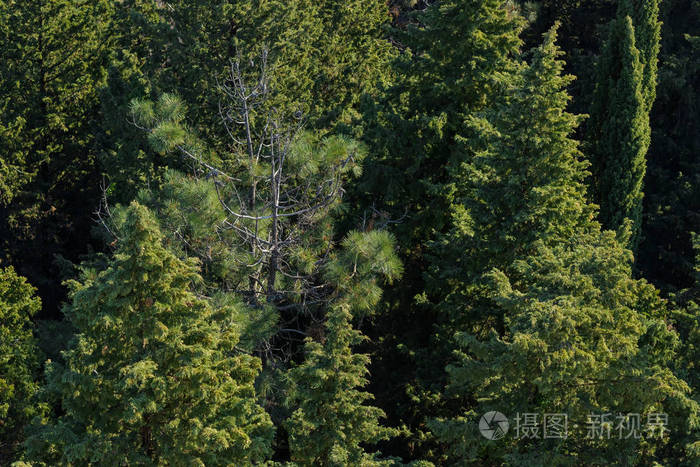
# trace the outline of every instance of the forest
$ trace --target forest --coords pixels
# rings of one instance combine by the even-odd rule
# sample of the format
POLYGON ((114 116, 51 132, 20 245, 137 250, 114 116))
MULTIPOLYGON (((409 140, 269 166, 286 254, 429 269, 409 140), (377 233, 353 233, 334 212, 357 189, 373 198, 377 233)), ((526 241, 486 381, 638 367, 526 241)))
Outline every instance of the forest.
POLYGON ((0 0, 0 466, 415 466, 700 466, 700 0, 0 0))

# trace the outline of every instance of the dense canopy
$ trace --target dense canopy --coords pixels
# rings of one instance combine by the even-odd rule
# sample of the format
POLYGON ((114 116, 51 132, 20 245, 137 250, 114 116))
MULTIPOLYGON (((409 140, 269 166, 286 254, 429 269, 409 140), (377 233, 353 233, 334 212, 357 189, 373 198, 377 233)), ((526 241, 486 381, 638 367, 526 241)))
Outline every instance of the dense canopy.
POLYGON ((282 466, 487 465, 700 465, 700 39, 700 3, 696 0, 215 0, 45 0, 0 2, 0 465, 278 465, 282 466))

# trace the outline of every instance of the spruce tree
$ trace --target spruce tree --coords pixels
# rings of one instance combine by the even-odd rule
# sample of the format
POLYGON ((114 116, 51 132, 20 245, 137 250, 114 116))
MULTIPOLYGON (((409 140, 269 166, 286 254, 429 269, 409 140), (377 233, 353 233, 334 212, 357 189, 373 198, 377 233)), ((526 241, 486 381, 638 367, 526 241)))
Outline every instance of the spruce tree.
POLYGON ((391 280, 400 275, 401 267, 394 253, 394 241, 386 232, 374 231, 366 233, 352 232, 344 242, 344 249, 336 259, 328 265, 328 279, 337 289, 337 297, 329 308, 323 332, 318 341, 308 337, 304 347, 306 358, 301 365, 291 370, 290 377, 292 384, 289 391, 289 403, 296 409, 286 422, 292 461, 303 466, 381 465, 390 464, 377 458, 377 454, 367 453, 362 445, 387 439, 398 434, 397 430, 380 426, 379 419, 385 416, 381 409, 365 404, 373 395, 360 389, 367 384, 369 355, 353 353, 353 348, 367 339, 352 326, 353 315, 365 315, 376 305, 382 293, 376 282, 381 277, 391 280))
POLYGON ((12 267, 0 269, 0 463, 7 465, 12 461, 19 443, 23 441, 25 425, 36 415, 41 415, 42 405, 37 404, 35 397, 38 389, 37 379, 40 359, 33 333, 32 317, 41 307, 41 301, 34 296, 35 290, 25 279, 17 275, 12 267))
POLYGON ((268 416, 256 401, 254 381, 260 369, 260 360, 237 349, 239 333, 235 307, 213 307, 208 300, 191 292, 190 288, 200 280, 195 261, 178 259, 162 246, 163 239, 152 215, 142 205, 131 203, 115 255, 102 272, 86 272, 82 281, 72 283, 72 302, 65 307, 66 315, 76 329, 76 337, 70 349, 64 352, 65 366, 50 362, 47 372, 48 390, 61 398, 61 413, 40 427, 27 443, 29 460, 63 464, 149 464, 238 465, 262 461, 269 455, 273 428, 268 416))
POLYGON ((646 155, 650 145, 651 133, 649 116, 656 94, 657 68, 660 34, 660 24, 658 20, 658 1, 640 2, 626 0, 620 3, 616 17, 609 26, 609 32, 598 62, 596 84, 588 129, 588 137, 593 167, 592 171, 595 200, 600 206, 600 220, 604 227, 613 230, 621 227, 625 218, 632 220, 633 232, 629 246, 635 252, 640 239, 642 213, 643 183, 646 171, 646 155))

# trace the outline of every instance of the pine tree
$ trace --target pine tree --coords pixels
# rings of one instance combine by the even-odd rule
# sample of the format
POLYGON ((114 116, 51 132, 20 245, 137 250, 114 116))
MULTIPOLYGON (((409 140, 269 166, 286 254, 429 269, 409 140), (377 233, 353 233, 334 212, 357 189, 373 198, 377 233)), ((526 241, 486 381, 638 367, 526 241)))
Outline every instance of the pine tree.
POLYGON ((443 309, 442 334, 454 336, 453 362, 448 366, 449 382, 445 395, 447 415, 430 423, 439 442, 448 447, 442 462, 465 463, 503 463, 535 465, 593 464, 614 458, 626 463, 638 458, 651 459, 668 445, 668 440, 614 440, 588 439, 586 420, 590 413, 669 413, 672 432, 688 434, 697 427, 697 403, 689 399, 689 386, 671 371, 679 337, 663 323, 668 312, 654 287, 632 278, 629 252, 620 245, 628 241, 630 233, 616 238, 612 232, 602 232, 593 218, 596 210, 585 200, 585 164, 571 136, 581 119, 566 112, 569 98, 565 90, 571 78, 560 76, 564 65, 551 30, 500 105, 469 122, 477 131, 481 140, 464 142, 476 146, 474 159, 458 173, 462 196, 454 208, 455 230, 442 241, 437 252, 453 251, 455 262, 438 264, 439 278, 451 291, 443 309), (508 414, 513 424, 516 413, 530 413, 541 414, 565 413, 571 421, 567 439, 508 439, 489 446, 476 429, 478 417, 492 409, 508 414))
POLYGON ((351 349, 367 339, 350 324, 354 315, 366 314, 379 301, 381 290, 376 283, 380 275, 390 280, 397 277, 401 269, 393 251, 395 243, 386 232, 375 231, 367 233, 352 232, 346 239, 340 256, 328 265, 329 282, 336 284, 338 297, 330 306, 320 343, 308 337, 305 344, 306 360, 290 372, 291 385, 289 403, 296 408, 285 424, 288 430, 292 462, 307 466, 376 465, 390 464, 366 452, 362 445, 387 439, 398 434, 397 430, 380 426, 379 419, 385 416, 381 409, 365 404, 373 395, 360 389, 367 384, 369 356, 364 354, 354 354, 351 349))
MULTIPOLYGON (((108 176, 110 200, 127 204, 143 186, 156 187, 163 179, 164 168, 183 169, 182 160, 160 157, 151 150, 142 132, 129 124, 129 102, 133 99, 155 99, 164 93, 177 94, 187 106, 187 120, 194 123, 196 132, 212 148, 224 155, 228 150, 228 135, 220 123, 219 104, 228 100, 220 85, 228 83, 232 62, 248 63, 252 59, 258 64, 262 49, 267 51, 267 72, 270 88, 275 90, 266 102, 267 109, 273 108, 282 119, 299 114, 310 128, 327 128, 342 125, 343 132, 352 132, 347 126, 356 117, 361 96, 374 93, 379 84, 386 81, 392 49, 383 36, 381 25, 388 20, 385 4, 379 0, 350 2, 297 0, 250 3, 228 0, 214 3, 208 2, 177 1, 164 4, 155 0, 130 0, 116 4, 115 28, 118 44, 112 57, 108 86, 102 94, 104 120, 99 142, 102 164, 108 176)), ((253 67, 246 79, 260 71, 253 67)))
POLYGON ((30 318, 41 308, 41 301, 34 296, 35 290, 21 277, 17 275, 12 267, 0 269, 0 463, 9 465, 18 446, 23 440, 25 424, 31 420, 33 416, 42 414, 42 406, 34 399, 38 389, 37 380, 40 356, 32 331, 33 325, 30 318))
POLYGON ((642 2, 623 1, 620 5, 617 18, 609 25, 609 34, 598 62, 597 79, 588 132, 588 136, 593 166, 593 182, 596 199, 600 206, 600 220, 605 228, 619 229, 626 218, 632 220, 633 226, 630 248, 635 252, 640 239, 644 177, 646 172, 646 155, 650 145, 651 133, 649 116, 655 97, 659 38, 658 1, 642 2))
POLYGON ((191 285, 201 281, 194 260, 181 261, 162 246, 163 238, 151 214, 141 205, 131 203, 117 250, 107 269, 101 272, 86 272, 81 283, 72 284, 72 301, 64 310, 77 332, 73 345, 65 353, 65 367, 52 362, 47 369, 48 389, 61 399, 61 414, 39 428, 27 443, 29 460, 63 464, 101 463, 223 465, 252 463, 264 460, 269 455, 273 429, 269 417, 256 401, 254 381, 260 369, 260 360, 237 350, 239 334, 236 315, 241 312, 233 307, 213 308, 207 299, 190 292, 191 285))
POLYGON ((165 93, 156 103, 134 100, 132 107, 135 122, 146 131, 153 148, 167 157, 172 153, 182 155, 192 165, 191 176, 168 171, 161 190, 143 191, 139 197, 156 211, 164 229, 175 238, 174 248, 203 259, 211 284, 234 294, 255 307, 266 305, 277 309, 284 321, 295 320, 301 315, 314 316, 323 309, 328 300, 329 288, 323 285, 322 271, 336 245, 332 217, 340 208, 345 186, 355 176, 359 175, 365 148, 354 140, 340 136, 320 137, 314 133, 301 131, 302 122, 277 119, 275 114, 269 111, 267 100, 273 93, 264 65, 257 79, 248 82, 245 64, 235 60, 228 84, 223 87, 229 98, 220 104, 226 117, 221 121, 231 131, 229 153, 222 155, 208 148, 184 122, 184 105, 179 98, 165 93))

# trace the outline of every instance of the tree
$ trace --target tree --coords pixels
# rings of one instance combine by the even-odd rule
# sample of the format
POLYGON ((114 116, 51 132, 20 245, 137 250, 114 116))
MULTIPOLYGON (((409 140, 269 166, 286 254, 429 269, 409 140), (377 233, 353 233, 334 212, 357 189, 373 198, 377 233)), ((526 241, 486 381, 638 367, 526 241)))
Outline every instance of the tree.
POLYGON ((555 32, 550 30, 541 46, 533 51, 531 65, 522 65, 502 99, 492 107, 466 120, 468 138, 458 136, 463 163, 453 169, 454 193, 451 209, 453 228, 432 245, 430 285, 434 295, 441 298, 438 306, 442 311, 441 326, 448 326, 450 335, 461 326, 472 326, 483 320, 498 328, 504 317, 491 312, 488 299, 480 308, 483 316, 472 310, 480 276, 493 268, 503 268, 517 259, 530 255, 537 244, 554 245, 592 228, 595 211, 586 201, 585 179, 587 164, 578 148, 579 144, 571 137, 582 119, 565 111, 570 100, 565 90, 574 77, 561 75, 564 65, 555 42, 555 32))
POLYGON ((328 265, 329 280, 338 288, 336 300, 330 305, 320 342, 308 337, 304 346, 306 358, 301 365, 291 370, 289 377, 292 383, 289 393, 289 403, 296 408, 285 424, 289 432, 291 461, 303 465, 337 466, 344 465, 382 465, 376 454, 368 454, 361 444, 374 443, 395 436, 399 431, 379 425, 379 419, 385 416, 381 409, 366 405, 372 395, 360 389, 367 384, 369 356, 364 354, 354 354, 352 348, 366 339, 358 330, 353 329, 351 322, 354 314, 364 314, 379 301, 381 291, 375 283, 379 274, 390 280, 400 275, 400 264, 395 256, 393 240, 386 232, 374 231, 367 233, 352 232, 346 239, 340 256, 328 265))
POLYGON ((517 38, 523 24, 515 13, 502 7, 502 1, 448 1, 433 5, 416 17, 421 27, 409 27, 406 32, 394 31, 404 51, 394 62, 398 84, 388 89, 380 103, 368 108, 365 117, 365 137, 371 144, 371 156, 363 183, 357 191, 371 193, 375 200, 362 203, 361 207, 367 209, 374 202, 377 208, 389 211, 391 218, 400 218, 406 211, 411 212, 411 221, 398 226, 400 237, 406 235, 407 243, 413 245, 429 236, 431 230, 441 231, 448 220, 441 214, 445 201, 446 169, 452 162, 454 139, 466 117, 487 107, 498 93, 510 70, 522 42, 517 38))
POLYGON ((510 274, 494 269, 483 281, 484 294, 489 296, 493 314, 504 317, 502 330, 492 328, 490 336, 466 330, 456 333, 455 361, 447 368, 451 379, 446 393, 460 409, 451 417, 435 420, 431 424, 437 437, 447 448, 447 458, 454 462, 506 463, 536 465, 590 465, 615 459, 621 463, 652 462, 676 457, 678 464, 690 463, 693 455, 684 446, 698 430, 698 403, 691 399, 689 386, 672 372, 679 347, 678 335, 664 322, 665 305, 651 285, 631 279, 630 256, 611 232, 578 235, 570 244, 549 248, 542 245, 532 255, 509 266, 510 274), (513 433, 498 444, 488 444, 475 429, 479 417, 492 409, 506 413, 515 426, 516 414, 538 414, 535 428, 541 436, 531 439, 524 438, 513 425, 513 433), (613 424, 610 437, 590 434, 592 417, 610 413, 613 420, 619 415, 640 414, 639 439, 616 436, 620 419, 613 424), (547 439, 542 436, 542 414, 567 414, 567 437, 547 439), (667 413, 669 435, 661 437, 644 430, 649 414, 667 413))
MULTIPOLYGON (((223 154, 211 149, 221 144, 216 142, 210 146, 186 124, 184 105, 179 98, 166 94, 155 102, 134 100, 132 107, 133 120, 146 132, 154 149, 162 154, 180 153, 190 166, 190 176, 169 171, 163 189, 140 197, 158 212, 161 224, 187 254, 200 256, 212 274, 207 277, 225 292, 234 294, 255 308, 272 307, 282 322, 303 327, 303 322, 321 313, 329 299, 330 288, 322 279, 322 270, 336 247, 333 229, 333 215, 339 208, 348 180, 360 173, 365 150, 363 146, 341 135, 322 138, 313 133, 302 131, 302 119, 287 119, 270 110, 268 101, 274 93, 268 72, 265 53, 255 65, 259 74, 251 81, 248 68, 239 60, 232 62, 228 81, 220 87, 226 98, 221 104, 222 124, 227 129, 228 151, 223 154)), ((281 356, 266 356, 275 359, 281 356)))
POLYGON ((10 464, 19 443, 23 441, 24 427, 34 416, 42 413, 43 405, 37 403, 35 396, 39 387, 37 380, 40 358, 36 343, 32 333, 33 327, 31 319, 41 307, 41 301, 34 296, 35 290, 25 279, 17 275, 12 267, 0 269, 0 421, 0 462, 10 464))
POLYGON ((98 90, 104 81, 107 54, 111 45, 110 28, 113 2, 102 0, 75 1, 65 0, 47 0, 34 2, 0 1, 3 45, 0 55, 0 94, 1 98, 0 137, 3 143, 0 152, 1 198, 5 201, 12 197, 11 205, 0 206, 0 256, 12 264, 37 287, 49 314, 57 307, 64 292, 53 278, 56 272, 47 259, 59 254, 74 260, 85 251, 93 206, 99 192, 99 179, 93 144, 99 107, 98 90), (12 176, 9 181, 1 174, 8 170, 12 176), (43 249, 35 248, 39 242, 43 249))
POLYGON ((594 464, 613 457, 627 463, 635 459, 651 459, 669 444, 668 440, 603 440, 587 437, 586 416, 592 413, 669 413, 674 432, 687 436, 697 425, 697 405, 689 396, 689 386, 672 372, 679 336, 667 328, 665 305, 654 288, 632 278, 629 252, 620 246, 629 240, 601 230, 594 219, 595 209, 585 198, 586 163, 571 136, 582 119, 566 111, 569 98, 565 89, 572 78, 560 75, 564 66, 555 43, 556 33, 550 31, 500 105, 467 122, 481 138, 463 142, 474 147, 475 157, 461 168, 454 210, 455 228, 438 246, 439 257, 455 259, 451 264, 436 263, 436 280, 450 290, 443 308, 442 335, 454 336, 453 360, 447 368, 449 382, 445 394, 447 415, 430 422, 436 438, 448 448, 442 462, 468 463, 557 464, 594 464), (499 444, 486 444, 476 429, 479 416, 491 410, 507 413, 566 414, 571 421, 567 439, 508 439, 499 444))
POLYGON ((632 20, 634 28, 635 44, 640 53, 640 61, 643 68, 641 89, 645 102, 645 113, 650 114, 656 98, 656 92, 658 76, 658 58, 660 50, 661 30, 661 23, 659 19, 659 0, 644 1, 638 0, 622 0, 619 6, 620 13, 629 16, 632 20))
POLYGON ((617 18, 609 25, 609 34, 598 62, 597 79, 588 132, 588 137, 592 155, 594 192, 600 207, 600 220, 604 227, 610 229, 620 228, 626 218, 632 219, 633 227, 630 248, 635 252, 640 240, 643 192, 643 183, 646 171, 646 155, 649 148, 651 135, 649 116, 655 97, 657 61, 659 45, 658 1, 644 2, 638 6, 636 2, 624 1, 620 5, 617 18))
POLYGON ((562 75, 564 63, 560 58, 561 52, 555 44, 556 30, 550 30, 545 36, 543 44, 532 52, 530 65, 521 65, 504 91, 504 97, 489 108, 466 119, 464 134, 456 137, 456 151, 461 162, 452 168, 452 231, 440 240, 448 250, 440 250, 433 255, 434 267, 449 274, 455 273, 446 259, 460 258, 458 277, 474 277, 492 267, 508 263, 518 257, 528 254, 535 243, 540 242, 550 245, 561 241, 590 226, 594 215, 593 207, 585 202, 586 190, 584 179, 588 165, 579 149, 579 143, 571 138, 583 117, 566 112, 571 98, 564 90, 574 81, 574 76, 562 75))
POLYGON ((184 463, 200 465, 227 465, 262 461, 269 455, 273 429, 269 417, 256 401, 254 381, 260 369, 260 360, 238 350, 239 333, 237 315, 245 312, 235 307, 213 307, 207 299, 190 292, 191 285, 200 281, 195 261, 178 259, 162 246, 163 238, 152 215, 139 203, 131 203, 114 258, 103 272, 86 271, 81 282, 72 283, 72 301, 64 310, 76 330, 76 337, 70 349, 65 352, 65 367, 50 362, 47 370, 48 390, 60 396, 62 413, 40 427, 27 443, 29 459, 54 463, 184 463))
MULTIPOLYGON (((387 80, 387 62, 393 53, 380 26, 388 20, 385 3, 379 0, 347 2, 298 0, 251 3, 228 0, 215 3, 184 1, 129 0, 116 4, 115 26, 118 46, 113 53, 108 84, 103 93, 103 119, 100 137, 101 161, 108 176, 110 201, 128 203, 143 186, 156 187, 162 181, 163 167, 183 169, 178 158, 166 159, 151 151, 143 134, 133 127, 128 128, 129 103, 132 99, 153 100, 165 93, 177 94, 185 104, 187 120, 212 149, 226 153, 227 134, 220 124, 219 104, 227 100, 220 91, 221 85, 227 83, 232 62, 246 63, 259 57, 262 50, 267 50, 267 76, 271 91, 266 100, 267 110, 274 108, 282 115, 302 114, 307 127, 326 130, 342 123, 345 132, 351 132, 346 126, 356 117, 361 95, 374 93, 379 84, 387 80)), ((258 70, 246 68, 246 80, 255 79, 258 70)))
MULTIPOLYGON (((363 137, 369 148, 362 179, 350 191, 353 209, 351 219, 365 218, 369 224, 390 225, 397 238, 406 272, 401 282, 387 289, 376 319, 368 332, 372 339, 381 340, 383 348, 372 369, 373 383, 382 390, 377 399, 394 424, 406 424, 416 431, 416 443, 426 414, 434 413, 432 393, 442 377, 441 365, 435 363, 434 346, 428 345, 434 330, 436 311, 425 298, 426 291, 425 276, 428 262, 425 245, 449 229, 451 219, 448 213, 452 190, 448 167, 461 164, 463 154, 455 154, 455 140, 465 119, 491 105, 509 78, 522 42, 518 37, 523 24, 516 12, 498 0, 476 1, 435 1, 423 11, 415 13, 414 22, 404 30, 392 30, 392 39, 403 52, 393 62, 394 79, 376 102, 365 104, 363 118, 363 137)), ((401 446, 396 453, 402 456, 422 456, 401 446)))

